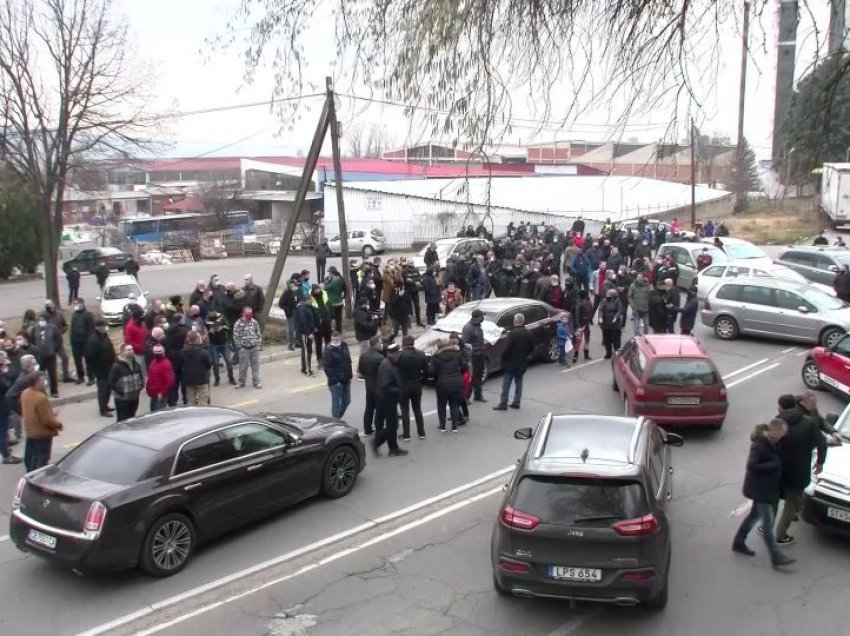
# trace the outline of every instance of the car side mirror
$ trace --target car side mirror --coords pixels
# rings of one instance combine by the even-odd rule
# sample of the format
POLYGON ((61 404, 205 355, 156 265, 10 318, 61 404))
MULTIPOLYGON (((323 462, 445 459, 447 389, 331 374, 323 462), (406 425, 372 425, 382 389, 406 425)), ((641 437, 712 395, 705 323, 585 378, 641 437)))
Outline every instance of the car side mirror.
POLYGON ((143 292, 143 295, 146 297, 150 295, 150 291, 147 291, 143 292))
POLYGON ((809 313, 809 308, 805 306, 798 306, 798 308, 797 308, 799 313, 805 314, 809 313))
POLYGON ((533 433, 531 427, 526 427, 515 430, 514 434, 514 438, 520 440, 526 440, 531 439, 533 433))
POLYGON ((675 433, 671 433, 667 432, 664 443, 668 446, 677 447, 682 447, 684 444, 684 439, 682 436, 675 433))
POLYGON ((830 265, 829 264, 828 269, 830 272, 837 273, 838 271, 838 266, 834 265, 830 265))

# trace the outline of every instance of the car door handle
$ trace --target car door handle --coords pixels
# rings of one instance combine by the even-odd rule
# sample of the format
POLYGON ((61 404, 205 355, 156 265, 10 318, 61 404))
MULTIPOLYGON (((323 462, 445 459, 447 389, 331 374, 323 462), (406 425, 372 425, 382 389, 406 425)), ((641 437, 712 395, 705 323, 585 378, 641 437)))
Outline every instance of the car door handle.
POLYGON ((670 501, 672 498, 672 492, 667 492, 666 497, 667 501, 670 501))
POLYGON ((186 491, 190 491, 199 487, 203 485, 203 482, 198 482, 191 484, 184 487, 185 492, 186 491))
POLYGON ((257 464, 255 464, 248 467, 247 470, 249 472, 253 472, 259 470, 264 465, 261 463, 257 464))

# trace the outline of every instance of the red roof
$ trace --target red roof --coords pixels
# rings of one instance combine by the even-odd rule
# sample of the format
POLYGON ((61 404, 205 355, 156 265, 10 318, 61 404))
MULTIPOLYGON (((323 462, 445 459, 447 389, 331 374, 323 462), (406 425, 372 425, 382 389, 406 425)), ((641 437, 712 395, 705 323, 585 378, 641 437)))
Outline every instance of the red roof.
POLYGON ((198 212, 203 211, 204 207, 202 201, 194 197, 187 197, 185 198, 162 206, 162 211, 173 212, 198 212))

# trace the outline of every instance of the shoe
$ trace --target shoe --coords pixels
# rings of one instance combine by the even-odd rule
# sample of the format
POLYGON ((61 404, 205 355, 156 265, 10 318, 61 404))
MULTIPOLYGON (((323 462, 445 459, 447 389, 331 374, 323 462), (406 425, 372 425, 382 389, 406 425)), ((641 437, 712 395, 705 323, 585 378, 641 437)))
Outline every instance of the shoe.
POLYGON ((409 451, 408 451, 404 449, 398 448, 396 449, 390 450, 388 454, 390 457, 405 456, 409 454, 409 451))
POLYGON ((508 406, 513 409, 520 409, 520 404, 517 403, 513 403, 508 406))
POLYGON ((584 359, 587 360, 591 360, 591 358, 589 354, 589 351, 585 350, 584 353, 584 359))
POLYGON ((437 430, 442 433, 444 433, 446 432, 446 428, 444 427, 438 427, 437 430))
POLYGON ((412 438, 410 436, 404 437, 406 436, 400 436, 399 439, 404 442, 410 442, 412 438))
POLYGON ((605 354, 604 357, 604 359, 611 359, 612 357, 612 355, 610 354, 605 354))
POLYGON ((574 356, 572 360, 573 364, 576 364, 578 361, 578 356, 574 356))
POLYGON ((236 386, 237 389, 241 389, 245 388, 245 384, 240 382, 236 386))
POLYGON ((77 385, 83 384, 85 381, 81 379, 78 379, 73 382, 77 385))
POLYGON ((92 379, 91 379, 86 382, 86 386, 91 386, 95 385, 96 381, 92 379))
POLYGON ((420 435, 419 434, 418 439, 423 440, 427 439, 425 438, 427 437, 423 434, 424 435, 420 435))
POLYGON ((11 454, 3 458, 2 463, 7 465, 18 464, 22 464, 22 459, 11 454))
POLYGON ((218 379, 217 378, 214 382, 213 386, 217 387, 220 386, 220 380, 218 379))
POLYGON ((61 379, 61 382, 66 383, 72 383, 76 381, 70 376, 66 376, 61 379))
POLYGON ((486 403, 487 401, 483 396, 479 396, 472 399, 475 401, 478 402, 486 403))
POLYGON ((425 327, 426 325, 420 322, 418 322, 417 321, 416 326, 422 327, 425 327))
POLYGON ((776 545, 783 545, 787 546, 795 543, 795 538, 790 535, 786 535, 785 537, 779 538, 776 539, 776 545))
POLYGON ((370 437, 374 435, 374 431, 367 431, 363 433, 365 437, 370 437))
POLYGON ((262 389, 262 383, 258 382, 253 385, 255 389, 262 389))
POLYGON ((113 416, 112 413, 106 412, 100 412, 100 415, 103 417, 111 418, 113 416))
POLYGON ((110 413, 114 413, 115 409, 116 408, 110 407, 106 407, 106 412, 110 413))
POLYGON ((796 562, 796 559, 782 555, 776 559, 772 561, 772 566, 775 568, 792 565, 796 562))
POLYGON ((51 398, 57 398, 59 397, 59 393, 57 392, 51 392, 51 398))
POLYGON ((743 554, 749 556, 755 556, 755 551, 749 548, 745 543, 741 543, 733 542, 732 551, 738 553, 743 554))
POLYGON ((314 371, 310 370, 307 372, 307 376, 310 377, 315 377, 316 373, 314 371))
POLYGON ((507 405, 499 403, 498 405, 493 407, 493 410, 500 411, 506 411, 507 409, 507 405))
POLYGON ((452 433, 459 433, 459 429, 455 427, 454 427, 451 429, 452 433))

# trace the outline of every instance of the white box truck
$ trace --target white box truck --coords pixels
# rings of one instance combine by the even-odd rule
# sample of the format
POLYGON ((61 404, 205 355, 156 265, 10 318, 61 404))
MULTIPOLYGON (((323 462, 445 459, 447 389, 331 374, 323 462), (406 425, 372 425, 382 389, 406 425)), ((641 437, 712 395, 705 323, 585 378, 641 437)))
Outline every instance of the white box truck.
POLYGON ((824 213, 834 228, 850 225, 850 163, 824 163, 822 175, 821 194, 821 207, 824 213))

